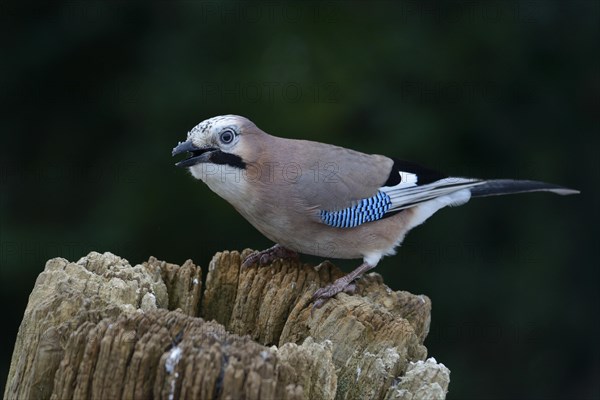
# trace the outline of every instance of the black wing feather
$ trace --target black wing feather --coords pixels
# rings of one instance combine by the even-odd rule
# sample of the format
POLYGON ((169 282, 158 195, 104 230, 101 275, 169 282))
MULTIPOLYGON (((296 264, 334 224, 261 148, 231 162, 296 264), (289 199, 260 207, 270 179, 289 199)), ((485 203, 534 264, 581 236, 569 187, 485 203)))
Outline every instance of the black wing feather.
POLYGON ((405 161, 394 158, 391 158, 394 162, 387 180, 383 186, 392 187, 401 183, 401 173, 408 173, 415 174, 418 178, 418 185, 422 185, 434 182, 449 176, 435 170, 410 161, 405 161))

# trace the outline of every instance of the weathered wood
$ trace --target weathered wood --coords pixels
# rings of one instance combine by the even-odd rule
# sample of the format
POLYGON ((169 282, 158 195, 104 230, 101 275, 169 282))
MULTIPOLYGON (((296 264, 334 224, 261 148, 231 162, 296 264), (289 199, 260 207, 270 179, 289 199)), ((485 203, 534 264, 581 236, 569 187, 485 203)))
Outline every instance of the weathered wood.
POLYGON ((340 294, 313 311, 309 299, 315 290, 342 275, 331 263, 325 262, 315 267, 294 261, 277 261, 268 266, 240 269, 243 254, 234 251, 215 254, 209 265, 202 301, 202 271, 188 259, 181 267, 151 258, 141 265, 132 266, 125 260, 110 253, 92 253, 76 262, 56 258, 48 261, 33 290, 18 334, 4 397, 8 399, 128 398, 305 399, 424 398, 443 399, 448 388, 449 369, 431 359, 425 361, 427 352, 423 342, 429 330, 431 303, 427 297, 391 291, 377 274, 369 274, 359 281, 355 295, 340 294))

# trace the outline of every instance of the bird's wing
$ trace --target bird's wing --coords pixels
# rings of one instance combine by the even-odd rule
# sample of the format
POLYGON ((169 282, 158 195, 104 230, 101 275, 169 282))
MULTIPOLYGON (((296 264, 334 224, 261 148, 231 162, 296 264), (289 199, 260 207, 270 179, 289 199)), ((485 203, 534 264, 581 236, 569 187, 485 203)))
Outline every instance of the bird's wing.
POLYGON ((379 155, 371 155, 340 147, 311 141, 277 138, 272 138, 278 142, 270 144, 270 148, 278 148, 278 153, 268 153, 268 161, 272 163, 275 157, 281 171, 276 174, 276 178, 280 176, 281 184, 278 188, 279 196, 285 193, 287 201, 292 200, 295 208, 304 209, 309 213, 315 210, 340 210, 351 206, 362 199, 373 196, 387 180, 394 162, 390 158, 379 155))
POLYGON ((474 179, 447 177, 435 171, 410 162, 406 162, 394 159, 393 164, 386 174, 387 180, 376 188, 370 188, 373 194, 353 201, 347 206, 331 209, 319 208, 319 216, 322 222, 333 227, 344 228, 351 228, 369 222, 376 221, 423 202, 467 188, 481 185, 483 181, 474 179))
POLYGON ((278 160, 282 165, 291 167, 287 171, 296 171, 301 170, 302 174, 292 174, 296 184, 287 186, 290 190, 288 198, 292 208, 305 210, 306 214, 327 225, 342 228, 349 228, 380 219, 433 198, 445 195, 464 188, 478 185, 481 181, 463 178, 450 178, 434 170, 426 168, 414 163, 390 158, 380 155, 369 155, 344 148, 320 143, 277 138, 286 141, 276 147, 285 151, 278 154, 278 160), (299 168, 291 168, 296 164, 299 168))

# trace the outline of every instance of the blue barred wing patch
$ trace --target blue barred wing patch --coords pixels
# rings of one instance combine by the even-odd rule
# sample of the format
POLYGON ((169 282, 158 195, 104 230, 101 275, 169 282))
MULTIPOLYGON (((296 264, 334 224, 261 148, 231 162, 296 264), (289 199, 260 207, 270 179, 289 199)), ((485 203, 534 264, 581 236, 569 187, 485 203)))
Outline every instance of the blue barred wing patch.
POLYGON ((381 219, 391 206, 391 198, 385 193, 378 190, 377 194, 369 198, 362 199, 352 206, 338 211, 331 211, 321 210, 320 215, 321 221, 327 225, 339 228, 350 228, 355 227, 364 223, 381 219))

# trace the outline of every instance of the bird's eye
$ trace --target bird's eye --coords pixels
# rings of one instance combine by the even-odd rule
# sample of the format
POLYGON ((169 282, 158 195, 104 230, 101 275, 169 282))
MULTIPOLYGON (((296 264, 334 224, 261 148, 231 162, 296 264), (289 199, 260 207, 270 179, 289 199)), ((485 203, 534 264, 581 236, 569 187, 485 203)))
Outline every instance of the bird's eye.
POLYGON ((220 133, 220 141, 225 144, 229 144, 233 141, 234 137, 234 132, 228 129, 220 133))

